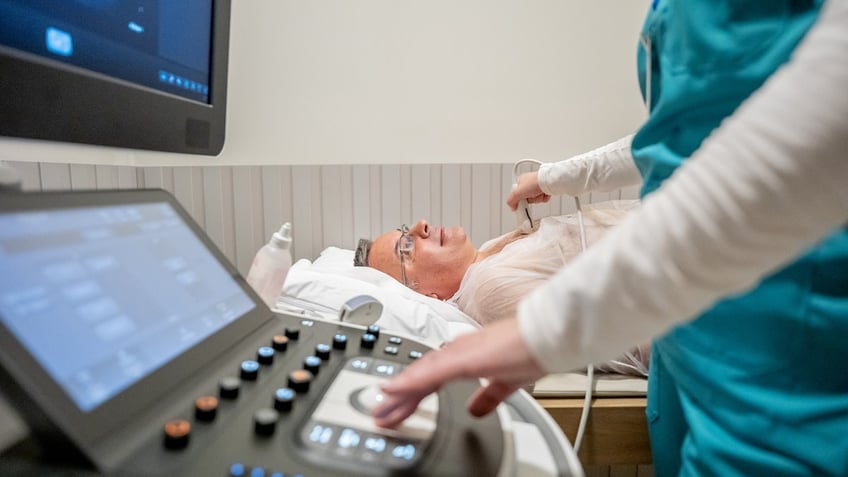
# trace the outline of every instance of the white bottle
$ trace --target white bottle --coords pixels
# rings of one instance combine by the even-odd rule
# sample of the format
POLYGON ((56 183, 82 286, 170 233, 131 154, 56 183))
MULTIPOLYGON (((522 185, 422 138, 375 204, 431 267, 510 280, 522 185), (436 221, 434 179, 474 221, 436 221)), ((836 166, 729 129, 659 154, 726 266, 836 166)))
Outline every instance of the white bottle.
POLYGON ((291 234, 292 228, 290 223, 285 222, 278 232, 274 233, 268 243, 261 248, 255 256, 247 276, 246 280, 269 307, 273 309, 280 294, 288 272, 292 262, 292 258, 290 250, 292 241, 291 234))

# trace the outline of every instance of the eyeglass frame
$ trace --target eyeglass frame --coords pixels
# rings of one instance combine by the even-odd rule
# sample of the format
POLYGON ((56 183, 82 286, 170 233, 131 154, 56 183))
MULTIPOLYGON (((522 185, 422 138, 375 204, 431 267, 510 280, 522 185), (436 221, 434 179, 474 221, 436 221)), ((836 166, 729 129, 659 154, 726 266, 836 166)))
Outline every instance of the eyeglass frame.
POLYGON ((415 241, 413 236, 409 235, 409 229, 406 224, 402 224, 401 228, 395 230, 401 231, 401 235, 398 240, 396 249, 400 262, 402 283, 409 288, 405 265, 404 255, 409 254, 411 255, 415 248, 415 241))

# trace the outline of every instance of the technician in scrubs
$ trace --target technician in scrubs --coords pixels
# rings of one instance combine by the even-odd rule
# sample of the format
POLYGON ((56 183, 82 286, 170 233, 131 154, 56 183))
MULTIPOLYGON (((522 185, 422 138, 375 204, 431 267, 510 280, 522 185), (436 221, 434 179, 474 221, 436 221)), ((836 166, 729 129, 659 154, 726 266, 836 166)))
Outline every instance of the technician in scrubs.
POLYGON ((801 476, 848 475, 848 238, 848 0, 800 0, 655 0, 648 13, 639 47, 639 78, 651 114, 635 135, 579 159, 543 167, 537 175, 525 176, 508 202, 513 208, 520 197, 543 201, 549 194, 586 191, 632 180, 634 169, 642 181, 643 206, 621 225, 522 302, 515 317, 494 324, 429 353, 383 387, 385 403, 373 412, 378 425, 395 426, 413 411, 421 399, 452 379, 484 377, 488 380, 468 404, 474 415, 486 414, 516 389, 552 372, 563 372, 612 358, 632 343, 654 338, 647 411, 656 476, 725 475, 801 476))

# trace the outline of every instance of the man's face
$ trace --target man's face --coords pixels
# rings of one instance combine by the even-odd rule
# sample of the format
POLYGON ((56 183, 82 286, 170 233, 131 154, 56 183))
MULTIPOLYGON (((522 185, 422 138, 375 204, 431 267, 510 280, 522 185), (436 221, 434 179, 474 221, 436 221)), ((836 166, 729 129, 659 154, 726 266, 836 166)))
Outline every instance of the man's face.
POLYGON ((399 248, 402 232, 398 230, 388 232, 374 240, 369 257, 369 265, 388 274, 402 283, 401 260, 402 255, 408 285, 420 293, 442 299, 450 298, 458 288, 467 268, 474 262, 477 252, 462 227, 440 228, 431 227, 425 220, 419 220, 408 232, 413 249, 408 253, 400 252, 399 248))

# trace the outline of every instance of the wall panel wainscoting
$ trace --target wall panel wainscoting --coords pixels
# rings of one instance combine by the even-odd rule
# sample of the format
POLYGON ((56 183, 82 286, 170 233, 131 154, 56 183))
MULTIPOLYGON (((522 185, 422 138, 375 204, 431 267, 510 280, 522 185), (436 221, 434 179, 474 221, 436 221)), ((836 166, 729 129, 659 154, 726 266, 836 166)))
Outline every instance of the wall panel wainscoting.
MULTIPOLYGON (((476 246, 515 227, 515 216, 504 204, 512 183, 512 164, 361 165, 144 167, 22 162, 9 162, 21 176, 24 191, 162 188, 172 193, 218 246, 243 274, 247 272, 255 252, 286 220, 293 224, 293 257, 313 259, 328 246, 353 248, 359 238, 376 236, 403 223, 410 225, 422 218, 435 225, 463 225, 476 246)), ((575 212, 574 200, 569 197, 555 197, 550 203, 531 206, 534 217, 575 212)), ((585 203, 616 199, 630 199, 638 197, 638 188, 634 187, 601 194, 587 194, 580 199, 585 203)))

